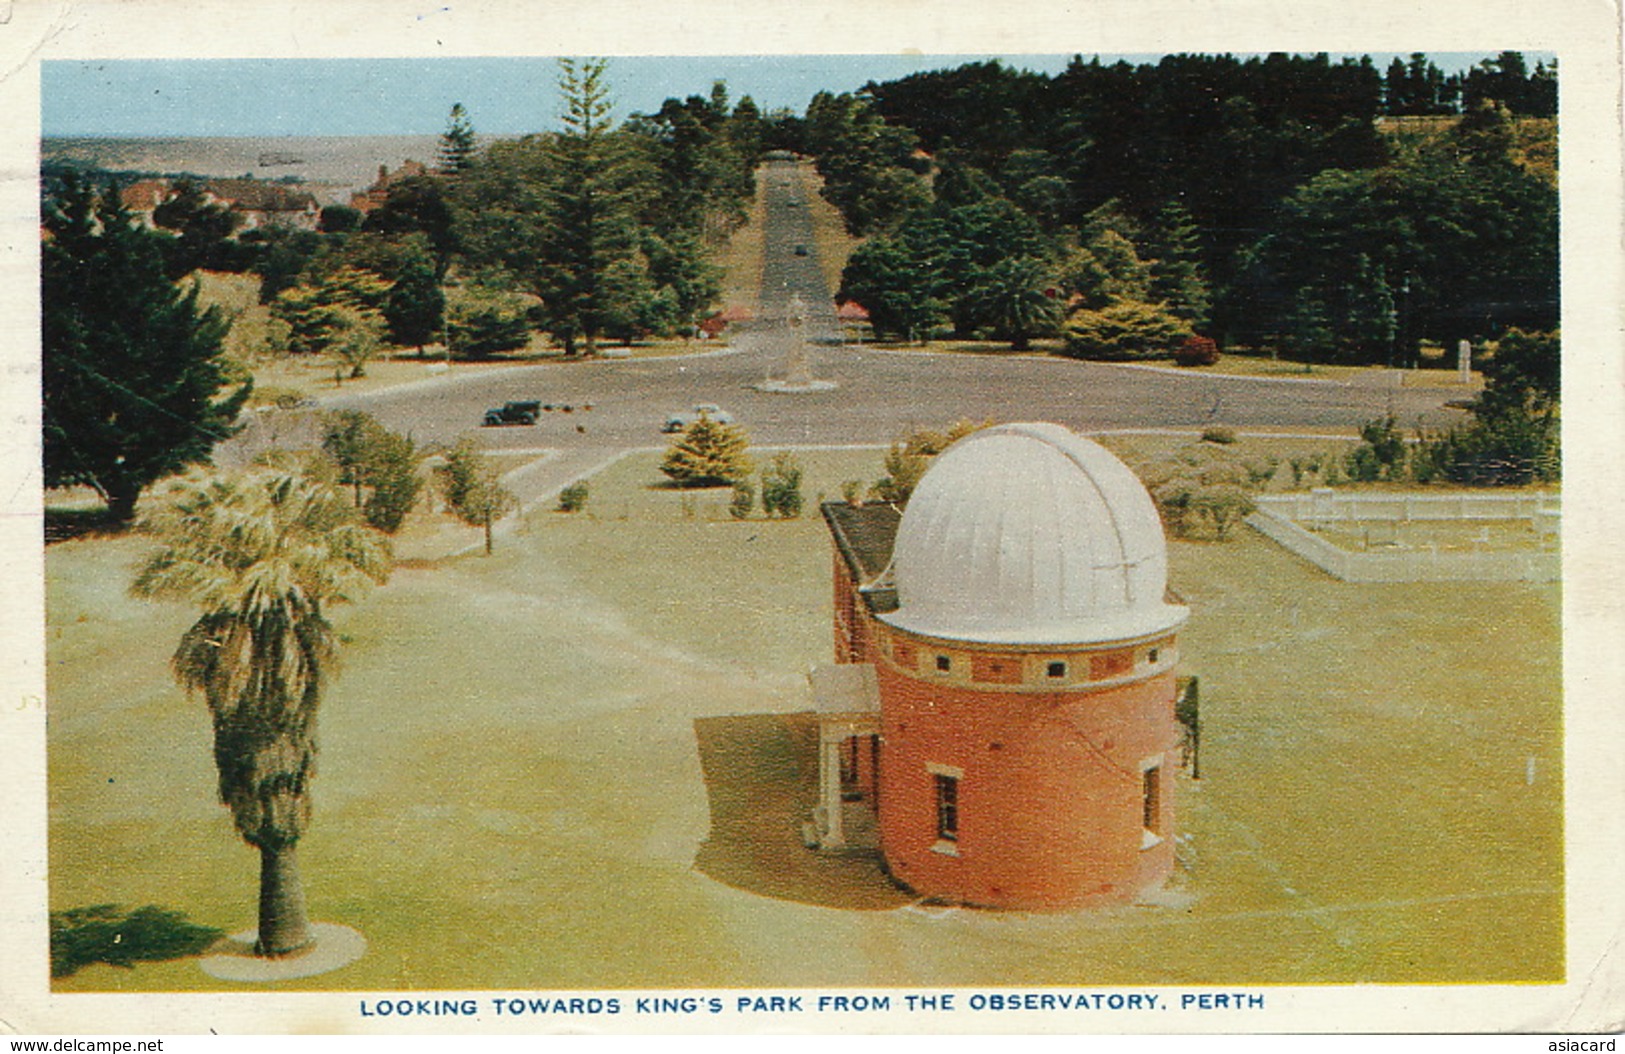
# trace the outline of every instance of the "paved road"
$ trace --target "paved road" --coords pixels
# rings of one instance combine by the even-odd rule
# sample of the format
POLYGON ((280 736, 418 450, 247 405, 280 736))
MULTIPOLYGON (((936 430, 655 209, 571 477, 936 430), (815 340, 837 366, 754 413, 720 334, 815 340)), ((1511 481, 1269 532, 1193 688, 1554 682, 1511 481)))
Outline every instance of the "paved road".
POLYGON ((835 333, 829 295, 819 271, 806 202, 787 162, 769 168, 766 249, 761 318, 732 335, 730 347, 693 356, 552 363, 435 379, 383 391, 325 399, 324 408, 364 408, 392 429, 408 432, 420 443, 451 442, 468 433, 490 449, 554 449, 551 468, 526 474, 525 499, 539 497, 623 449, 664 445, 658 427, 668 413, 705 401, 721 405, 746 427, 755 445, 887 443, 911 426, 942 427, 960 418, 1055 421, 1081 431, 1133 428, 1199 428, 1208 424, 1303 431, 1347 430, 1380 415, 1395 413, 1403 426, 1449 424, 1460 414, 1441 407, 1448 391, 1327 382, 1232 378, 1040 357, 938 354, 812 343, 806 353, 812 376, 837 382, 834 390, 793 394, 764 392, 752 387, 783 372, 789 298, 799 296, 810 308, 804 328, 811 338, 835 333), (520 397, 576 407, 572 413, 547 413, 535 427, 480 428, 484 409, 520 397), (807 246, 807 256, 794 254, 796 244, 807 246))

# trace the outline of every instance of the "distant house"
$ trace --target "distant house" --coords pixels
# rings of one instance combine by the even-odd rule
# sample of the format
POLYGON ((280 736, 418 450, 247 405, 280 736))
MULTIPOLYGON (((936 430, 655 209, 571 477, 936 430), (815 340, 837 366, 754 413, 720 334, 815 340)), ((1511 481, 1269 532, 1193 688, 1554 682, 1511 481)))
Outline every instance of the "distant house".
POLYGON ((409 179, 422 177, 429 174, 428 167, 419 162, 408 159, 397 169, 391 172, 386 165, 379 165, 377 180, 366 190, 352 194, 350 206, 362 212, 367 213, 382 206, 388 198, 389 191, 394 185, 409 179))
POLYGON ((314 194, 295 186, 250 179, 222 179, 206 181, 203 186, 206 194, 217 203, 228 208, 237 219, 236 230, 240 232, 268 226, 276 226, 309 230, 317 229, 320 217, 320 205, 314 194))
MULTIPOLYGON (((210 179, 198 183, 207 203, 225 208, 233 214, 236 233, 263 227, 272 226, 316 230, 320 215, 320 206, 314 194, 297 187, 251 179, 210 179)), ((161 178, 139 180, 122 189, 121 198, 123 205, 147 227, 155 226, 153 216, 156 209, 179 194, 179 181, 161 178)))

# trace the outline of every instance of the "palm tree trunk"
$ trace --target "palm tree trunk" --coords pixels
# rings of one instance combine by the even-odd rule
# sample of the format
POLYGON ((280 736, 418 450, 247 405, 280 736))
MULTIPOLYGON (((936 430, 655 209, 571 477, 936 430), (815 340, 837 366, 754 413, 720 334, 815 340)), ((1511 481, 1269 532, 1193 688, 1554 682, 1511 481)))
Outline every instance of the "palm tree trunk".
POLYGON ((258 938, 255 948, 256 955, 270 957, 285 956, 304 949, 311 943, 303 891, 298 871, 296 845, 291 844, 281 848, 261 847, 261 871, 258 938))

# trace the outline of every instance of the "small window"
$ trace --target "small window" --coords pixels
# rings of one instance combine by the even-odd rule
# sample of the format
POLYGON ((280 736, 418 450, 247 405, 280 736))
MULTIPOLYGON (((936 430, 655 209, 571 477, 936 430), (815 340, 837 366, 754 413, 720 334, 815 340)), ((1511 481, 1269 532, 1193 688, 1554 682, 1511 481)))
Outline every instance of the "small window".
POLYGON ((1051 678, 1065 678, 1067 675, 1067 664, 1061 660, 1047 663, 1047 675, 1051 678))
POLYGON ((1155 664, 1159 661, 1160 655, 1160 648, 1150 648, 1147 654, 1147 662, 1150 664, 1155 664))
POLYGON ((951 657, 947 655, 939 655, 935 656, 935 665, 937 670, 943 672, 949 672, 951 669, 951 657))
POLYGON ((937 773, 933 775, 935 783, 937 836, 940 841, 956 842, 958 834, 958 777, 937 773))
POLYGON ((1154 835, 1159 834, 1161 806, 1160 767, 1154 765, 1145 769, 1142 775, 1142 816, 1144 829, 1154 835))

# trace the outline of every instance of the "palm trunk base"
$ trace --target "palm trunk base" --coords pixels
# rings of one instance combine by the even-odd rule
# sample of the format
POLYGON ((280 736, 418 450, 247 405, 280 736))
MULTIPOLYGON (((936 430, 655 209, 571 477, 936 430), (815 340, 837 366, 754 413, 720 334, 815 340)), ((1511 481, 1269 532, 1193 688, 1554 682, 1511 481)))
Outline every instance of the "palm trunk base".
POLYGON ((296 845, 277 849, 261 847, 261 872, 258 938, 255 945, 255 954, 264 957, 281 957, 296 954, 309 948, 313 942, 308 922, 302 884, 298 873, 296 845))

